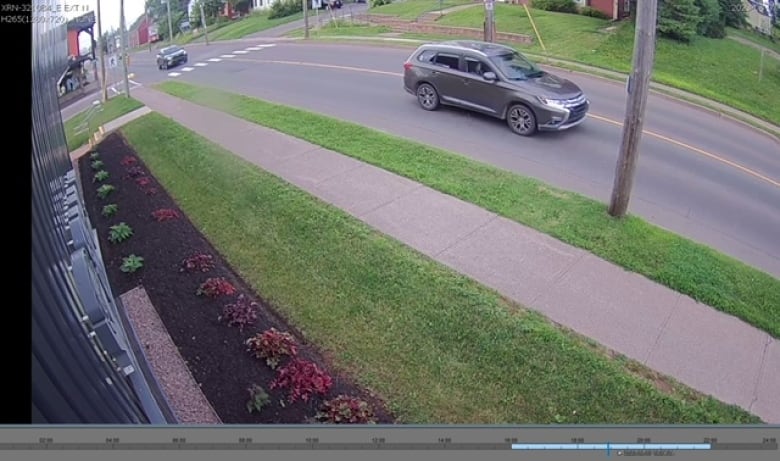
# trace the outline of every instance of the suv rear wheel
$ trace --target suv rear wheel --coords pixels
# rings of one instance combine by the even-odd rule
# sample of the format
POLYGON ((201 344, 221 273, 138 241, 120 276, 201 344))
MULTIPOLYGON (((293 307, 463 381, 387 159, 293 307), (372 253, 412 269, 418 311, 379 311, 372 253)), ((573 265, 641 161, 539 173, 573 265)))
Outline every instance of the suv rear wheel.
POLYGON ((513 104, 507 111, 506 121, 510 129, 516 134, 524 136, 531 136, 537 132, 537 123, 536 118, 532 110, 524 104, 513 104))
POLYGON ((432 85, 425 83, 421 83, 418 87, 416 91, 418 102, 423 109, 430 111, 436 110, 439 106, 440 102, 438 93, 432 85))

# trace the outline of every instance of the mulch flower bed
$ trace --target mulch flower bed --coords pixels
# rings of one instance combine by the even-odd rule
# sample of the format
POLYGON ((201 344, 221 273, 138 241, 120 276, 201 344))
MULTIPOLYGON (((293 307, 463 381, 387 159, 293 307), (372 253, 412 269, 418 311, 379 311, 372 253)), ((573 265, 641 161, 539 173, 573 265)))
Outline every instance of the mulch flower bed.
POLYGON ((326 359, 277 313, 245 284, 183 213, 120 134, 110 135, 91 152, 80 159, 78 165, 88 213, 98 235, 108 275, 115 297, 138 286, 143 286, 202 391, 223 422, 228 424, 297 423, 394 423, 393 418, 379 399, 356 385, 347 377, 331 373, 326 359))

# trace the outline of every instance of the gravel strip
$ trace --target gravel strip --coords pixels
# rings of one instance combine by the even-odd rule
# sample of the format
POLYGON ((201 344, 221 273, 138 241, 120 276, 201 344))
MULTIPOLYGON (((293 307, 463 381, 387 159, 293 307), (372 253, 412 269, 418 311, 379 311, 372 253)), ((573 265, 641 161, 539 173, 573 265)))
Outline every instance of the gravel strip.
POLYGON ((121 300, 127 311, 128 317, 132 324, 150 367, 180 424, 221 424, 220 419, 202 392, 199 385, 191 374, 185 362, 170 337, 143 287, 138 287, 123 294, 121 300))

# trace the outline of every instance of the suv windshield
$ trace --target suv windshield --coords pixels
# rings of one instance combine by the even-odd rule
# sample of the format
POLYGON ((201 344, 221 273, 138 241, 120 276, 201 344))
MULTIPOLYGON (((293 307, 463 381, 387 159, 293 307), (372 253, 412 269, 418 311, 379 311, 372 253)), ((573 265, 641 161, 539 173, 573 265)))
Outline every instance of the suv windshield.
POLYGON ((176 46, 172 46, 172 47, 163 48, 160 52, 160 54, 165 55, 173 54, 174 53, 180 50, 180 48, 176 46))
POLYGON ((490 58, 491 62, 503 73, 505 77, 511 80, 523 80, 529 78, 535 78, 540 77, 544 74, 536 65, 517 52, 493 56, 490 58))

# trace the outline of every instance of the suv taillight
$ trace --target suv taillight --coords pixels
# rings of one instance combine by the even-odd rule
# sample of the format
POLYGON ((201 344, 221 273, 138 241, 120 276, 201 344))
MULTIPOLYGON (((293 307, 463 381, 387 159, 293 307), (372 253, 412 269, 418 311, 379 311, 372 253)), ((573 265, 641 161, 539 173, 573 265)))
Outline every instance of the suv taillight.
POLYGON ((407 61, 408 62, 405 62, 403 66, 405 71, 411 70, 413 66, 413 64, 412 63, 407 61))

